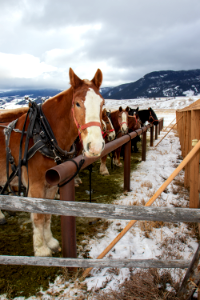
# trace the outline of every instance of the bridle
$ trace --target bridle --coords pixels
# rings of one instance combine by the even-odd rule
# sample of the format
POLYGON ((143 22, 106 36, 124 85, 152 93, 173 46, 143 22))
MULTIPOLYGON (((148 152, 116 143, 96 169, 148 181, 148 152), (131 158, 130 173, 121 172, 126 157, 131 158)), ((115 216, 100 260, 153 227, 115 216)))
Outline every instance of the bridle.
MULTIPOLYGON (((109 130, 109 128, 108 130, 106 126, 104 131, 103 129, 102 132, 102 136, 104 140, 109 134, 110 133, 115 131, 115 129, 114 128, 109 130)), ((107 111, 106 114, 111 125, 110 115, 110 112, 107 111)))
POLYGON ((159 121, 152 116, 151 108, 148 108, 149 112, 149 122, 152 123, 157 122, 159 121), (153 121, 150 121, 151 118, 153 121))
POLYGON ((127 122, 120 122, 121 117, 122 119, 122 114, 125 113, 128 121, 128 112, 125 111, 121 111, 118 116, 118 123, 120 127, 119 131, 117 132, 116 136, 116 138, 119 133, 122 133, 121 126, 124 124, 126 124, 128 129, 128 124, 127 122))
POLYGON ((81 134, 83 131, 84 130, 92 126, 96 126, 100 127, 101 130, 101 123, 99 122, 94 122, 96 121, 89 122, 83 125, 80 125, 77 121, 75 117, 74 108, 74 94, 73 96, 72 107, 71 111, 72 109, 72 113, 74 121, 78 130, 78 133, 80 141, 82 142, 81 135, 81 134))

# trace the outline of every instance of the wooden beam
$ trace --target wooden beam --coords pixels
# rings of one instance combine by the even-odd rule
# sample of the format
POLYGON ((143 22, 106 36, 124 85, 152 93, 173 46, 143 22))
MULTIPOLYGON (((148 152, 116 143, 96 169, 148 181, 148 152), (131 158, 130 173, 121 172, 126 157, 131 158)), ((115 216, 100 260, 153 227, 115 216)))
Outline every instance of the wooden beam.
POLYGON ((157 207, 143 206, 130 206, 120 205, 106 204, 88 203, 69 201, 62 201, 43 199, 38 198, 20 197, 4 195, 0 195, 0 208, 4 210, 21 211, 39 213, 46 214, 50 214, 80 217, 91 217, 111 219, 136 220, 162 221, 167 222, 200 222, 200 209, 178 208, 157 207))
POLYGON ((5 265, 29 265, 33 266, 60 267, 78 267, 82 268, 93 267, 99 268, 100 267, 104 268, 105 267, 130 268, 145 268, 143 269, 150 268, 180 268, 184 269, 189 267, 190 261, 184 260, 168 260, 170 261, 164 260, 164 261, 156 259, 135 259, 137 260, 131 259, 88 259, 66 258, 37 257, 17 256, 6 256, 2 255, 0 258, 0 264, 5 265))
MULTIPOLYGON (((190 162, 190 208, 198 208, 199 206, 199 191, 198 193, 199 185, 199 150, 193 157, 190 162)), ((200 114, 199 111, 193 111, 195 110, 191 111, 191 138, 192 140, 196 139, 198 140, 200 139, 199 128, 200 124, 199 119, 200 114)))

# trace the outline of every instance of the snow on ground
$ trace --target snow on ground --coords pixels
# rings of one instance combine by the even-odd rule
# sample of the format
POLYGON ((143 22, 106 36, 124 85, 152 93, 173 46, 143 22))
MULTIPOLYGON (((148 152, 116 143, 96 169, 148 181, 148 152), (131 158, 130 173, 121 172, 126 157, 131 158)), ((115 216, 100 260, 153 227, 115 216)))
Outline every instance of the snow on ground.
MULTIPOLYGON (((126 258, 133 259, 181 259, 190 260, 197 248, 197 241, 191 227, 184 223, 143 222, 138 221, 110 252, 106 256, 107 258, 122 259, 126 258)), ((144 205, 153 195, 179 164, 181 161, 181 155, 179 139, 176 130, 172 130, 162 142, 156 147, 148 148, 146 161, 139 164, 137 170, 131 173, 131 192, 122 195, 114 204, 131 205, 144 205)), ((69 281, 68 282, 59 277, 50 286, 48 291, 41 291, 40 296, 33 296, 28 298, 29 300, 38 299, 78 299, 86 292, 80 287, 87 284, 87 290, 93 291, 103 287, 103 290, 117 289, 119 284, 130 276, 130 271, 126 268, 113 272, 108 268, 101 269, 92 269, 91 276, 80 283, 77 279, 75 282, 69 281)), ((164 117, 164 126, 167 126, 175 117, 175 109, 179 109, 189 105, 200 97, 186 97, 179 99, 161 99, 157 101, 151 99, 117 100, 106 100, 106 105, 108 108, 115 109, 121 105, 125 108, 127 106, 134 107, 147 108, 150 106, 155 109, 158 117, 164 117)), ((152 205, 155 206, 180 207, 188 207, 189 199, 188 191, 183 188, 179 183, 184 181, 184 171, 181 171, 179 175, 174 180, 152 205)), ((88 243, 84 250, 89 250, 90 257, 96 258, 110 243, 128 223, 128 221, 118 220, 111 220, 105 233, 102 238, 96 237, 87 241, 88 243)), ((171 269, 171 274, 175 281, 180 282, 185 274, 185 270, 175 269, 171 269)), ((154 146, 166 133, 165 129, 161 133, 158 140, 154 142, 154 146)), ((7 296, 0 296, 0 300, 5 300, 7 296)), ((95 299, 92 295, 84 299, 95 299)), ((14 299, 22 300, 25 297, 19 297, 14 299)))

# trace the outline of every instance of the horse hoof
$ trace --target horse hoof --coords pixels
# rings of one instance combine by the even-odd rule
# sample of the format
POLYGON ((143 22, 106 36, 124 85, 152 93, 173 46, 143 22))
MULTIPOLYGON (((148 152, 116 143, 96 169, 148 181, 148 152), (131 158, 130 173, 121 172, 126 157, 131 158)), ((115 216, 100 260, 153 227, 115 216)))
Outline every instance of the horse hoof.
POLYGON ((110 175, 108 171, 104 171, 99 173, 102 174, 100 175, 106 176, 110 175))
POLYGON ((44 246, 37 248, 35 248, 35 256, 44 257, 50 257, 52 256, 52 252, 48 247, 44 246))
POLYGON ((0 220, 0 225, 4 225, 8 223, 7 222, 5 218, 1 219, 0 220))
POLYGON ((59 243, 55 238, 51 238, 51 239, 47 244, 47 245, 51 250, 52 251, 55 253, 60 252, 58 251, 62 251, 61 250, 59 243))
POLYGON ((118 167, 122 167, 122 163, 120 162, 121 163, 116 163, 114 164, 118 167))

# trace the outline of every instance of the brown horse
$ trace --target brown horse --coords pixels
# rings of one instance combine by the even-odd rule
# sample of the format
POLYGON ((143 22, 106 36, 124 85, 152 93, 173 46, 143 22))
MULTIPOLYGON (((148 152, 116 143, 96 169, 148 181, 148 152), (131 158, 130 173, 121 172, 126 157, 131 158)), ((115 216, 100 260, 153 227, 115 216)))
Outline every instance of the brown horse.
MULTIPOLYGON (((115 139, 116 135, 116 133, 113 125, 111 121, 111 113, 106 110, 106 107, 103 111, 102 116, 102 121, 105 122, 106 130, 104 130, 104 132, 103 136, 105 139, 105 143, 107 143, 115 139)), ((101 158, 100 173, 102 175, 109 175, 109 172, 106 166, 106 163, 107 155, 101 158)))
MULTIPOLYGON (((114 138, 118 138, 127 133, 128 133, 128 106, 125 110, 120 107, 119 108, 119 109, 112 112, 110 114, 111 123, 112 123, 116 133, 116 137, 114 138)), ((107 155, 103 157, 102 156, 101 162, 100 173, 103 175, 109 175, 108 168, 107 170, 106 163, 107 155)), ((112 153, 114 153, 113 162, 115 164, 118 166, 121 166, 121 163, 117 161, 116 158, 118 154, 119 149, 117 149, 112 153)))
MULTIPOLYGON (((136 130, 140 128, 140 123, 139 118, 138 120, 136 116, 129 116, 128 114, 128 132, 131 132, 136 130)), ((115 151, 114 155, 113 162, 116 166, 121 167, 122 165, 122 163, 120 161, 120 156, 124 156, 122 155, 123 151, 123 147, 124 146, 120 147, 115 151)), ((132 139, 131 142, 133 141, 132 139)))
MULTIPOLYGON (((81 80, 70 67, 69 74, 71 87, 67 90, 62 92, 46 101, 42 106, 43 115, 40 115, 39 119, 46 117, 59 147, 64 153, 69 152, 78 134, 82 140, 83 146, 86 156, 90 157, 99 156, 104 148, 105 142, 102 137, 101 128, 102 107, 105 101, 100 94, 99 89, 103 79, 102 72, 98 69, 94 77, 91 81, 87 80, 81 80)), ((49 185, 45 180, 45 174, 48 169, 56 165, 57 154, 55 154, 55 160, 44 155, 38 151, 28 160, 28 176, 24 165, 22 168, 22 184, 27 187, 29 178, 29 188, 28 195, 29 197, 53 199, 57 191, 57 187, 49 185)), ((31 217, 33 225, 33 244, 35 256, 51 256, 52 252, 58 251, 60 248, 58 241, 53 238, 50 227, 51 219, 50 215, 32 213, 31 217)), ((25 134, 22 140, 20 132, 11 131, 9 147, 16 166, 19 164, 20 139, 22 143, 22 158, 25 151, 25 134)), ((0 177, 0 185, 3 186, 7 180, 6 167, 6 161, 5 138, 3 128, 0 126, 0 146, 1 144, 0 161, 1 172, 0 177)), ((25 122, 26 114, 20 117, 16 122, 15 129, 22 131, 25 122)), ((33 146, 34 142, 33 138, 29 139, 29 149, 33 146)), ((31 118, 29 114, 25 130, 27 130, 31 118)), ((17 185, 16 177, 11 184, 17 185)), ((41 136, 44 133, 40 132, 41 136)), ((2 220, 2 213, 0 217, 2 220)))

